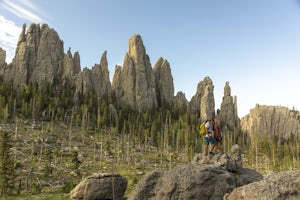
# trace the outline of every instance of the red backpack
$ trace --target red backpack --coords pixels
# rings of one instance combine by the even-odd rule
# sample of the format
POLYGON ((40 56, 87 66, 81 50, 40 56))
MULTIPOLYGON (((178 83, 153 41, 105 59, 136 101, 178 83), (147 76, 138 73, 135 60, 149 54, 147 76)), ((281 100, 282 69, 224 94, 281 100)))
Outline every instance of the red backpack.
POLYGON ((214 138, 217 140, 222 140, 222 136, 221 135, 219 126, 216 124, 213 125, 214 134, 214 138))

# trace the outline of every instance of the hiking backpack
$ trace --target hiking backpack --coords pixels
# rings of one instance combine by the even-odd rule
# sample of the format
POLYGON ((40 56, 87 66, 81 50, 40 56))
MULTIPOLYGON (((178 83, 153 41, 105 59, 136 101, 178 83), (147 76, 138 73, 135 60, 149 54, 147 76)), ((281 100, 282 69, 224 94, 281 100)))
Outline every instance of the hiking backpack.
POLYGON ((200 135, 202 136, 206 135, 206 133, 205 122, 204 122, 200 124, 200 135))

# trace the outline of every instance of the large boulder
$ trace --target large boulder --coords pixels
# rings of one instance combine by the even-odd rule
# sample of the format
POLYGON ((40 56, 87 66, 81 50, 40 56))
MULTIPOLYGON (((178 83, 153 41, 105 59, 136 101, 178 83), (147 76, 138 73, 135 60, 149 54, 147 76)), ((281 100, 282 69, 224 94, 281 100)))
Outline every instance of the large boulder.
POLYGON ((185 165, 179 166, 171 170, 167 171, 160 169, 155 170, 145 175, 128 198, 128 200, 173 200, 196 199, 222 199, 225 194, 231 192, 235 187, 235 180, 231 173, 220 168, 215 167, 210 165, 195 165, 189 164, 185 165))
POLYGON ((197 200, 210 199, 223 199, 224 195, 229 194, 234 188, 257 181, 264 179, 262 175, 254 170, 242 168, 242 164, 238 145, 234 145, 231 150, 231 154, 229 156, 223 153, 212 154, 206 155, 201 153, 196 155, 195 156, 191 164, 182 165, 170 170, 158 169, 148 173, 139 181, 134 190, 129 196, 128 200, 137 200, 141 199, 146 200, 174 200, 193 199, 197 200))
POLYGON ((95 200, 110 200, 115 199, 113 200, 123 199, 123 197, 127 187, 127 183, 128 183, 127 179, 118 174, 109 174, 103 173, 105 174, 96 174, 86 178, 77 185, 70 193, 71 200, 72 199, 95 200))
POLYGON ((300 170, 294 171, 275 173, 271 173, 267 175, 264 179, 258 182, 254 182, 250 184, 234 189, 225 199, 230 200, 235 200, 239 199, 248 200, 264 200, 268 199, 277 200, 293 200, 300 199, 300 170))

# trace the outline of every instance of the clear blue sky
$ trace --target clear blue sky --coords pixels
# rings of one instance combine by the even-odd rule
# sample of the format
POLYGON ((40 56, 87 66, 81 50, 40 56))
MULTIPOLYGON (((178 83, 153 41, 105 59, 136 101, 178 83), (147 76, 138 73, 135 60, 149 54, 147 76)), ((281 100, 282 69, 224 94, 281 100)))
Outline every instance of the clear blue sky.
POLYGON ((131 36, 136 33, 141 35, 148 55, 149 55, 152 67, 160 56, 168 60, 171 66, 175 89, 175 94, 179 91, 184 92, 188 100, 196 93, 197 85, 205 76, 209 76, 213 79, 216 109, 220 107, 224 90, 225 82, 229 81, 231 89, 231 94, 237 96, 239 117, 246 115, 257 103, 263 105, 279 105, 300 110, 300 0, 193 0, 187 1, 171 0, 75 0, 51 0, 47 1, 35 0, 0 0, 0 46, 7 51, 7 62, 11 62, 23 22, 28 25, 34 23, 46 23, 57 31, 64 44, 65 53, 70 46, 72 53, 78 50, 81 60, 81 66, 90 68, 100 61, 101 54, 106 50, 109 66, 110 76, 113 77, 115 65, 122 65, 125 54, 128 50, 128 41, 131 36))

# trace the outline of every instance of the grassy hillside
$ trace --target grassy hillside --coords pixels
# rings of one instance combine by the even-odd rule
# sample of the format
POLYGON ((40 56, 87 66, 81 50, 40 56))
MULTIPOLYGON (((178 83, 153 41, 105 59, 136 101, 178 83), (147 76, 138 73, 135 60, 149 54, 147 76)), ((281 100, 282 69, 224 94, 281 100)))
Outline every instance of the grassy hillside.
POLYGON ((171 168, 180 163, 189 162, 186 152, 173 152, 163 151, 146 144, 139 143, 135 137, 129 134, 121 135, 112 134, 114 131, 107 129, 95 130, 83 129, 75 124, 72 128, 63 123, 53 122, 35 122, 31 120, 25 120, 15 124, 1 124, 2 131, 10 133, 13 146, 11 152, 15 165, 15 175, 13 194, 17 194, 19 200, 22 197, 32 199, 36 198, 43 199, 64 199, 66 195, 81 179, 94 173, 118 173, 127 178, 129 182, 126 194, 130 192, 139 179, 147 172, 156 168, 171 168))
MULTIPOLYGON (((158 139, 161 141, 157 147, 152 146, 150 138, 144 137, 143 141, 137 131, 131 131, 127 133, 118 134, 115 128, 108 128, 98 129, 93 126, 84 126, 79 123, 67 123, 56 121, 35 121, 31 119, 17 119, 17 120, 0 124, 1 130, 1 135, 8 133, 11 146, 9 153, 13 163, 12 171, 10 196, 1 197, 1 199, 69 199, 68 193, 84 178, 94 173, 118 173, 128 179, 127 195, 132 191, 135 185, 145 173, 158 168, 164 168, 169 169, 181 163, 189 163, 195 154, 201 151, 203 143, 203 138, 195 137, 183 125, 178 133, 183 134, 183 137, 173 137, 172 131, 166 129, 161 132, 162 136, 158 139)), ((240 144, 243 154, 243 166, 254 169, 264 174, 270 171, 280 171, 291 170, 299 168, 299 158, 291 155, 297 155, 297 143, 289 146, 283 145, 277 146, 266 138, 257 136, 251 142, 251 144, 243 144, 237 137, 236 141, 240 144)), ((232 135, 226 133, 225 140, 225 151, 229 153, 232 143, 232 135)), ((2 174, 1 178, 2 184, 4 179, 2 174)), ((193 134, 198 136, 198 132, 193 134)))

